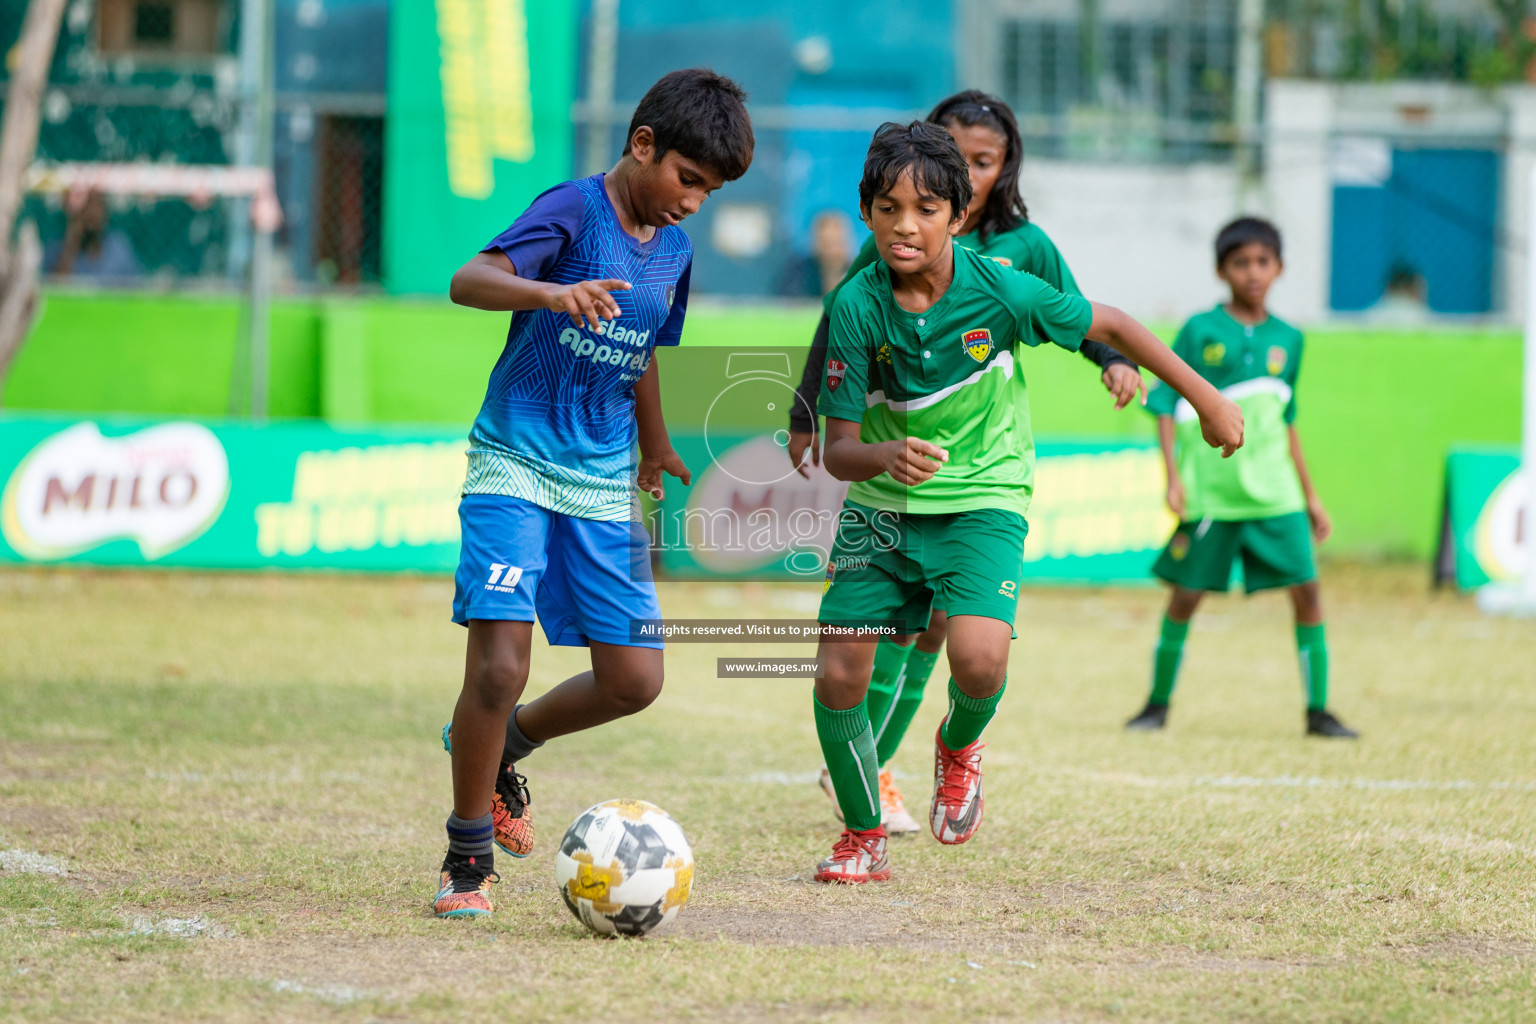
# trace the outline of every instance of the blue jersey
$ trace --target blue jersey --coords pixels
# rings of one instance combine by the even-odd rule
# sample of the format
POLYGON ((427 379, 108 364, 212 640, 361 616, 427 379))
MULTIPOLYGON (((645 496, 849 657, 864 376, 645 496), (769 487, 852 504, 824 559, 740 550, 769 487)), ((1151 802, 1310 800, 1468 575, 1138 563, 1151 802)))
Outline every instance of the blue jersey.
POLYGON ((470 434, 469 467, 464 492, 509 495, 570 516, 609 521, 630 519, 635 487, 634 385, 649 365, 655 345, 677 345, 685 316, 692 252, 689 237, 675 225, 660 228, 643 244, 623 229, 604 189, 602 174, 558 185, 537 197, 527 210, 482 251, 503 251, 520 277, 561 284, 613 278, 628 281, 633 289, 610 293, 622 312, 617 320, 601 322, 597 329, 574 325, 568 314, 541 310, 514 313, 506 345, 491 375, 484 401, 470 434))

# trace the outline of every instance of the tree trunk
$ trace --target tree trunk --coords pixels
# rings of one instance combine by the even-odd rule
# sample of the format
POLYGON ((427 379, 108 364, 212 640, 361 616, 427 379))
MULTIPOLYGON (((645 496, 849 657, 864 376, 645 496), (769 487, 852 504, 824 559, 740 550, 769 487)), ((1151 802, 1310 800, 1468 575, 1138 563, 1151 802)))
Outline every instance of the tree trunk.
POLYGON ((17 243, 10 255, 11 274, 0 281, 0 388, 2 388, 10 364, 30 331, 40 304, 38 282, 42 261, 42 249, 35 226, 30 221, 23 223, 18 233, 17 243))
POLYGON ((37 283, 43 257, 35 228, 30 223, 23 226, 13 247, 11 238, 26 185, 26 173, 35 158, 42 94, 46 86, 66 0, 30 0, 15 51, 17 57, 0 128, 0 383, 32 325, 38 305, 37 283))

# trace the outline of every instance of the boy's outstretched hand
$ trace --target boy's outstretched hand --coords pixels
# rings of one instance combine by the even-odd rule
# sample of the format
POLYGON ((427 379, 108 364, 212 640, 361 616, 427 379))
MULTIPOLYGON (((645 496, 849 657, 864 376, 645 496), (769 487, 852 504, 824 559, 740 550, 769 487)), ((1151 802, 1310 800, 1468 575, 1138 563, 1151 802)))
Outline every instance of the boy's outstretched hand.
POLYGON ((643 455, 638 466, 637 485, 658 501, 664 497, 663 474, 669 474, 679 479, 686 486, 691 482, 691 473, 674 449, 669 448, 664 451, 648 455, 643 455))
POLYGON ((1223 448, 1223 458, 1230 457, 1244 442, 1244 421, 1242 411, 1235 402, 1218 394, 1212 402, 1198 410, 1203 439, 1212 447, 1223 448))
POLYGON ((885 470, 898 481, 909 486, 921 483, 933 477, 940 467, 948 458, 948 451, 932 443, 916 438, 908 437, 900 441, 886 442, 889 447, 884 459, 885 470))
POLYGON ((1138 369, 1121 362, 1116 362, 1106 367, 1101 374, 1101 381, 1115 399, 1114 409, 1118 411, 1122 409, 1140 394, 1141 404, 1146 405, 1146 387, 1144 379, 1138 369))
POLYGON ((553 288, 547 293, 547 307, 553 311, 567 313, 578 327, 582 326, 584 319, 589 328, 597 330, 599 320, 615 320, 621 315, 621 310, 610 292, 631 290, 630 282, 614 279, 578 282, 553 288))

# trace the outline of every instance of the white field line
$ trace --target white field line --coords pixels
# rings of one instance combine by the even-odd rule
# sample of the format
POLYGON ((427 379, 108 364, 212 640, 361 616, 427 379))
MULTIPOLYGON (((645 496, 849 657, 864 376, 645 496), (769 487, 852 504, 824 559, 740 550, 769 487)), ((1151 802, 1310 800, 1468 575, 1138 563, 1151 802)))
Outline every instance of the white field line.
POLYGON ((304 785, 317 781, 324 784, 337 783, 363 784, 374 780, 360 773, 325 771, 315 774, 306 773, 295 767, 283 772, 249 772, 243 771, 219 772, 204 772, 183 768, 167 770, 146 768, 143 776, 150 781, 204 784, 235 784, 239 785, 260 784, 304 785))
MULTIPOLYGON (((763 772, 737 776, 714 777, 725 781, 742 783, 752 785, 779 785, 790 786, 819 785, 820 775, 818 771, 796 773, 776 772, 763 772)), ((898 770, 891 770, 894 779, 911 779, 917 776, 898 770)))
POLYGON ((1512 780, 1497 780, 1482 782, 1466 780, 1341 778, 1330 778, 1318 776, 1284 776, 1264 777, 1229 775, 1206 775, 1191 777, 1158 777, 1119 772, 1074 772, 1075 775, 1092 780, 1145 787, 1289 788, 1410 792, 1415 791, 1493 791, 1536 792, 1536 781, 1512 780))
MULTIPOLYGON (((1469 780, 1330 778, 1319 776, 1284 776, 1264 777, 1229 775, 1206 775, 1191 777, 1161 777, 1122 772, 1101 772, 1062 770, 1088 780, 1148 788, 1177 788, 1200 787, 1229 788, 1292 788, 1402 792, 1425 791, 1491 791, 1536 792, 1536 781, 1500 780, 1481 782, 1469 780)), ((761 772, 733 777, 738 781, 748 784, 797 786, 815 784, 820 780, 818 772, 761 772)), ((896 778, 908 778, 908 773, 894 772, 896 778)))
POLYGON ((0 850, 0 872, 29 873, 35 874, 66 875, 68 870, 64 862, 60 859, 29 851, 18 849, 0 850))
POLYGON ((1398 843, 1413 843, 1456 853, 1491 854, 1513 854, 1527 858, 1536 857, 1536 849, 1515 844, 1506 840, 1486 839, 1473 835, 1461 835, 1417 829, 1399 829, 1370 833, 1398 843))
POLYGON ((214 938, 227 938, 233 934, 229 928, 201 915, 188 918, 170 918, 152 919, 144 917, 136 917, 132 919, 129 935, 149 935, 179 938, 193 938, 203 936, 214 938))
POLYGON ((273 992, 284 993, 306 994, 334 1005, 344 1005, 374 996, 374 992, 345 985, 326 985, 312 986, 285 979, 276 979, 269 984, 273 992))

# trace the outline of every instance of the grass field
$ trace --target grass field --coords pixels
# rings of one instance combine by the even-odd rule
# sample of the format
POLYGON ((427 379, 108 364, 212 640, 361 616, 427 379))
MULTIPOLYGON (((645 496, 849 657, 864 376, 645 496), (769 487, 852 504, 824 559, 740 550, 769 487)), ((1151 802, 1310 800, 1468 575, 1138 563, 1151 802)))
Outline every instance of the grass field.
MULTIPOLYGON (((1366 735, 1357 745, 1303 740, 1300 690, 1283 598, 1215 600, 1195 625, 1169 732, 1128 736, 1119 725, 1140 704, 1161 598, 1157 591, 1026 591, 1008 698, 987 737, 987 821, 969 846, 944 849, 927 837, 894 844, 891 883, 834 890, 807 881, 838 830, 818 789, 808 683, 717 680, 714 658, 750 649, 673 645, 665 695, 643 716, 551 744, 527 763, 541 839, 527 862, 502 858, 497 915, 482 921, 437 921, 428 914, 449 795, 448 762, 436 738, 457 693, 464 635, 447 621, 447 580, 15 571, 0 573, 0 1020, 540 1021, 545 1020, 1529 1020, 1536 1016, 1536 625, 1481 617, 1466 598, 1429 594, 1421 568, 1332 566, 1326 575, 1337 709, 1366 735), (698 858, 693 898, 672 933, 632 942, 589 938, 563 906, 553 885, 553 848, 563 827, 587 804, 621 794, 657 801, 685 826, 698 858)), ((817 588, 662 585, 667 615, 810 617, 817 588)), ((925 808, 931 732, 942 708, 940 675, 895 767, 912 803, 925 808)), ((582 651, 537 648, 533 690, 582 667, 582 651)))

